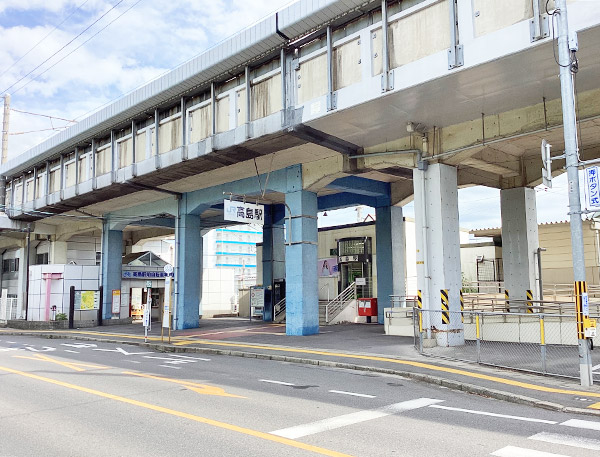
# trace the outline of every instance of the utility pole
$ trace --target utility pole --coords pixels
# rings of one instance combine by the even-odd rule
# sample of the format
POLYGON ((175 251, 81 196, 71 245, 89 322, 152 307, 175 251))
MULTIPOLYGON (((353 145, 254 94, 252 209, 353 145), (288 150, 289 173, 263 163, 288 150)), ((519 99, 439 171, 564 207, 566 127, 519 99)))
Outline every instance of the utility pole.
MULTIPOLYGON (((558 52, 559 60, 565 148, 566 165, 568 180, 569 204, 574 281, 585 285, 584 289, 576 287, 577 300, 581 303, 587 300, 586 272, 585 268, 579 180, 578 172, 579 164, 576 130, 576 122, 574 98, 574 90, 572 52, 569 41, 569 37, 566 0, 556 0, 556 13, 558 21, 558 52)), ((581 386, 591 386, 593 382, 589 344, 586 338, 578 333, 578 338, 580 373, 581 386)), ((584 313, 577 312, 577 320, 579 321, 584 313)))
POLYGON ((2 132, 2 155, 1 162, 2 164, 6 163, 7 159, 8 151, 8 139, 9 129, 10 107, 10 95, 5 93, 4 100, 3 125, 2 132))

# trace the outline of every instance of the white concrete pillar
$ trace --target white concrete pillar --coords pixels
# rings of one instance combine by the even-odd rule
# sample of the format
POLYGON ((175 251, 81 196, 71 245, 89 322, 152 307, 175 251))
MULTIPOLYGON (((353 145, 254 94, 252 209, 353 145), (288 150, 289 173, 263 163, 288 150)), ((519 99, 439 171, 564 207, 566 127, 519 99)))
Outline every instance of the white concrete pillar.
POLYGON ((431 164, 426 171, 414 169, 415 221, 417 251, 417 278, 418 288, 423 293, 423 308, 433 310, 423 314, 426 337, 435 338, 438 346, 454 346, 464 344, 464 335, 460 312, 460 291, 462 286, 461 273, 458 201, 457 171, 455 167, 442 164, 431 164), (448 290, 449 305, 448 324, 443 323, 441 300, 441 290, 448 290))
POLYGON ((67 257, 67 241, 52 241, 50 249, 50 262, 48 263, 55 264, 68 264, 67 257))
POLYGON ((526 300, 526 291, 531 289, 535 301, 540 298, 536 282, 536 263, 535 254, 539 245, 535 190, 530 188, 514 188, 501 191, 502 243, 502 250, 505 288, 509 292, 510 300, 526 300))
MULTIPOLYGON (((25 315, 25 302, 24 298, 27 290, 27 252, 26 245, 18 250, 19 266, 18 272, 17 307, 21 312, 16 314, 18 319, 20 314, 23 318, 25 315)), ((33 259, 35 259, 35 249, 31 248, 30 251, 29 265, 33 264, 33 259)), ((29 312, 28 320, 35 320, 33 314, 29 312)))

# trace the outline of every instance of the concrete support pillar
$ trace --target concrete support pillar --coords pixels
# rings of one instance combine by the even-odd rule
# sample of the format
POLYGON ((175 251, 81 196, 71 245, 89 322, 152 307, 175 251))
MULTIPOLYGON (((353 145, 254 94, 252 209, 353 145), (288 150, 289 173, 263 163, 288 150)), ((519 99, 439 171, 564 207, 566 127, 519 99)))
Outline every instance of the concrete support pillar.
POLYGON ((505 288, 509 293, 511 300, 526 300, 526 290, 532 290, 535 300, 539 300, 539 293, 536 281, 536 263, 535 254, 539 245, 535 190, 530 188, 514 188, 501 191, 502 243, 502 250, 505 288))
POLYGON ((457 171, 455 167, 442 164, 431 164, 426 171, 414 169, 415 215, 415 224, 417 248, 417 273, 418 287, 423 293, 423 308, 435 311, 423 314, 424 324, 428 338, 436 338, 438 346, 452 346, 464 344, 464 335, 460 312, 460 292, 462 284, 461 273, 458 201, 457 171), (448 324, 442 324, 441 290, 448 290, 449 312, 446 316, 450 319, 448 324), (431 330, 435 327, 439 331, 434 335, 431 330))
POLYGON ((377 279, 378 319, 378 323, 383 323, 384 315, 384 308, 391 307, 390 295, 406 296, 405 261, 405 238, 403 213, 401 207, 387 206, 376 208, 376 257, 377 279))
MULTIPOLYGON (((101 264, 102 274, 103 298, 103 319, 110 319, 113 317, 112 310, 112 290, 121 290, 122 260, 123 238, 123 234, 121 230, 111 230, 108 222, 103 223, 102 240, 102 260, 101 264)), ((120 317, 120 314, 115 314, 116 319, 120 317)))
POLYGON ((265 298, 270 297, 269 304, 265 299, 264 321, 272 321, 274 317, 273 312, 273 307, 276 303, 272 294, 274 281, 280 279, 285 279, 285 248, 284 229, 285 207, 282 205, 271 205, 265 209, 266 216, 263 228, 262 259, 263 287, 270 288, 270 293, 267 293, 265 298))
POLYGON ((318 230, 317 225, 317 197, 315 193, 302 190, 297 190, 286 193, 286 202, 291 212, 291 226, 287 230, 288 244, 285 251, 286 289, 286 335, 304 335, 317 334, 319 329, 317 255, 318 230))
POLYGON ((67 241, 54 241, 51 243, 50 254, 50 262, 48 263, 55 264, 67 264, 67 241))
MULTIPOLYGON (((19 265, 18 276, 17 305, 17 309, 21 309, 20 315, 25 317, 25 301, 24 297, 27 290, 27 264, 32 265, 35 257, 35 249, 30 248, 29 262, 27 262, 27 248, 26 245, 18 250, 19 265)), ((33 314, 29 312, 28 320, 33 320, 33 314)), ((16 316, 20 316, 18 312, 16 316)))
POLYGON ((177 286, 177 295, 175 299, 176 313, 176 321, 173 326, 178 330, 190 328, 195 328, 199 327, 200 303, 202 288, 202 269, 203 247, 200 222, 200 216, 185 213, 180 215, 177 227, 176 236, 177 286))

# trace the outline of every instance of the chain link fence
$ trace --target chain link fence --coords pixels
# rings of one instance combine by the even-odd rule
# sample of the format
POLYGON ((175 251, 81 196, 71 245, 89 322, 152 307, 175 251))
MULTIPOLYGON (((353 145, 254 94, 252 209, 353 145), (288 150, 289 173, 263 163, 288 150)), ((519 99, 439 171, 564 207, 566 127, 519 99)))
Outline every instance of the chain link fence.
MULTIPOLYGON (((504 312, 421 310, 415 308, 413 315, 415 335, 414 340, 416 349, 421 353, 427 355, 543 374, 573 378, 579 378, 579 357, 575 314, 511 313, 504 312), (450 323, 443 326, 442 321, 450 323)), ((592 352, 593 378, 595 382, 600 382, 600 348, 592 352)), ((600 336, 592 340, 594 348, 600 342, 600 336)))

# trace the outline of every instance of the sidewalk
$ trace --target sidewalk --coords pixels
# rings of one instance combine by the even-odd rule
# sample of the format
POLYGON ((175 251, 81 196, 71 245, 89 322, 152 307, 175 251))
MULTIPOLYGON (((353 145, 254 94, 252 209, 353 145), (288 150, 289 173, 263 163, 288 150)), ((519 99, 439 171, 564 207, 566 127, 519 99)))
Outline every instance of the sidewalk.
POLYGON ((280 361, 311 364, 400 375, 412 379, 507 401, 532 405, 548 409, 600 416, 600 385, 582 389, 577 379, 554 378, 473 364, 422 356, 414 349, 412 338, 385 335, 381 325, 373 324, 341 325, 322 327, 319 335, 303 336, 285 336, 285 324, 273 324, 236 318, 202 319, 199 328, 172 332, 170 344, 167 335, 161 340, 161 330, 156 322, 149 335, 148 343, 144 343, 144 328, 139 324, 97 327, 92 329, 24 331, 7 328, 0 329, 0 334, 29 335, 51 338, 70 338, 84 340, 102 340, 116 343, 146 346, 159 351, 194 352, 246 357, 257 357, 280 361))

